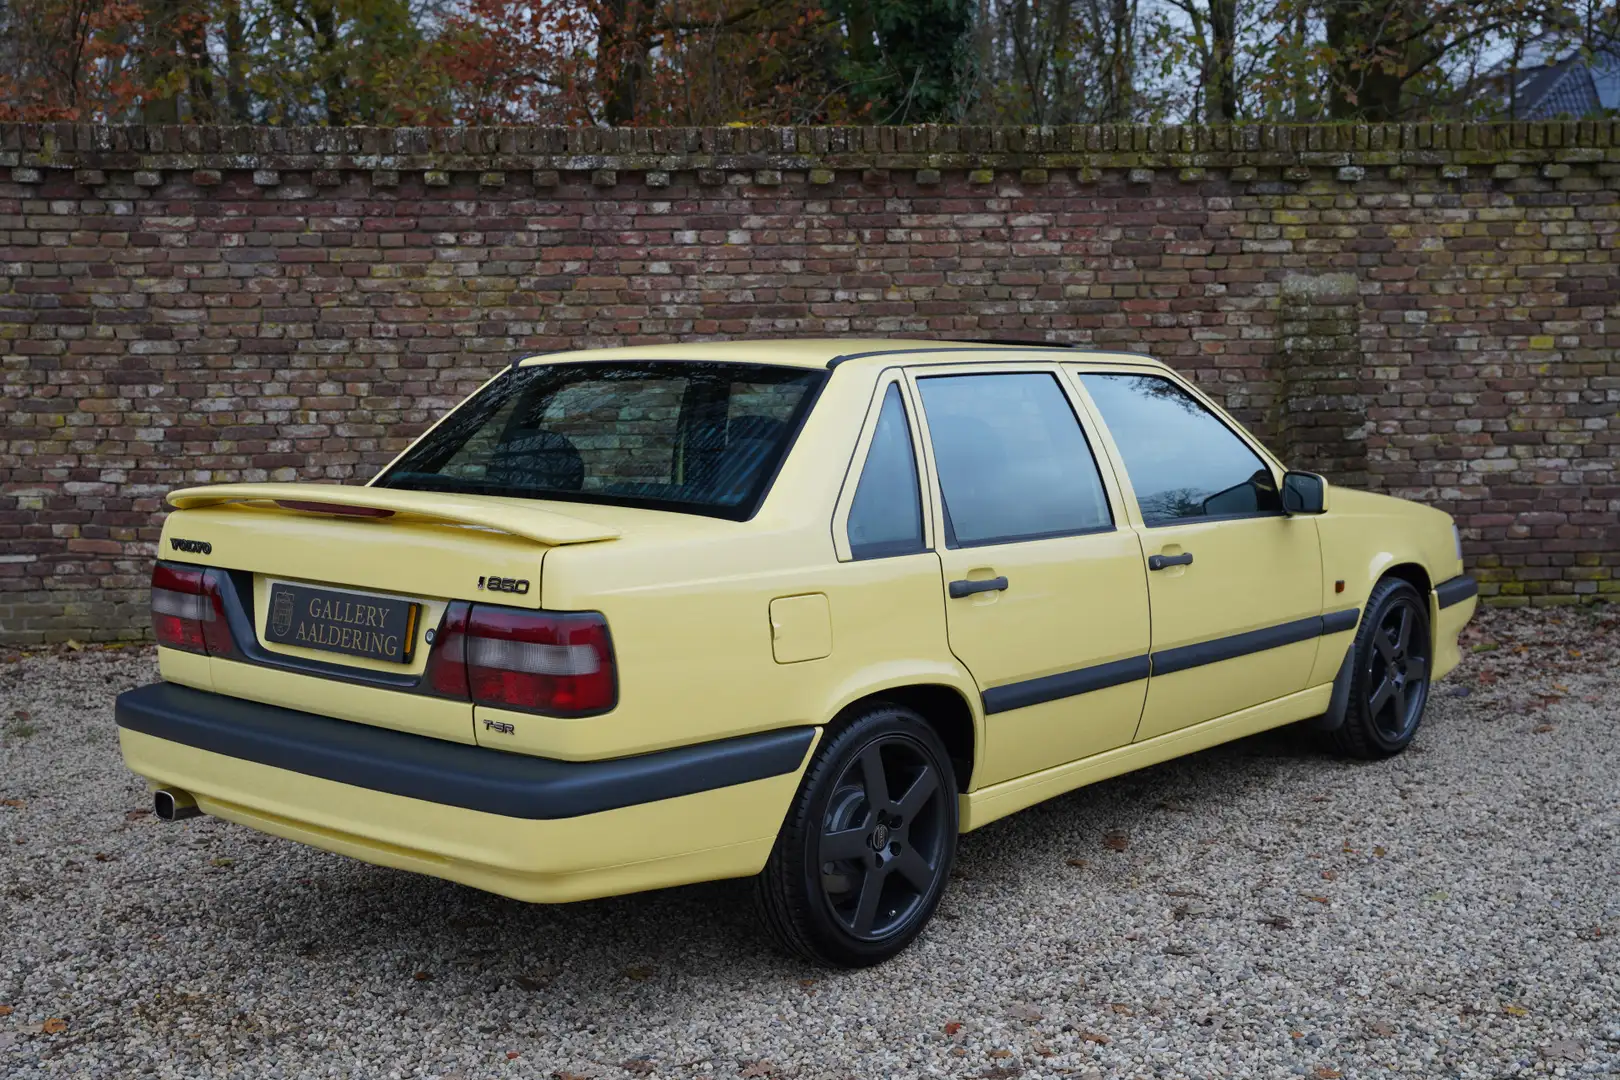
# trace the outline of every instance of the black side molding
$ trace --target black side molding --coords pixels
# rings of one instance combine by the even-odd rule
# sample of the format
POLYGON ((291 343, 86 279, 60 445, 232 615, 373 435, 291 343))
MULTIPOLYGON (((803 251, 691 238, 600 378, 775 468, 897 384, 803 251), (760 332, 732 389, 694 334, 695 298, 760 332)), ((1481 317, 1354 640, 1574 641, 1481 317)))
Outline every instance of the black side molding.
POLYGON ((569 762, 482 748, 330 718, 161 682, 119 695, 114 713, 119 726, 203 750, 376 791, 482 812, 530 820, 562 819, 692 794, 794 772, 801 764, 814 736, 813 727, 798 727, 692 745, 626 758, 585 762, 569 762))
POLYGON ((1463 574, 1438 584, 1434 588, 1439 608, 1443 609, 1454 605, 1478 594, 1478 584, 1471 576, 1463 574))
POLYGON ((1324 633, 1324 617, 1314 616, 1251 631, 1152 653, 1152 673, 1156 676, 1177 672, 1319 637, 1324 633))
POLYGON ((1155 676, 1164 675, 1355 628, 1359 623, 1360 609, 1351 608, 1208 641, 999 686, 981 692, 985 715, 1026 707, 1155 676))
POLYGON ((1026 680, 989 689, 981 694, 986 715, 1012 710, 1148 678, 1151 663, 1147 654, 1067 672, 1026 680))

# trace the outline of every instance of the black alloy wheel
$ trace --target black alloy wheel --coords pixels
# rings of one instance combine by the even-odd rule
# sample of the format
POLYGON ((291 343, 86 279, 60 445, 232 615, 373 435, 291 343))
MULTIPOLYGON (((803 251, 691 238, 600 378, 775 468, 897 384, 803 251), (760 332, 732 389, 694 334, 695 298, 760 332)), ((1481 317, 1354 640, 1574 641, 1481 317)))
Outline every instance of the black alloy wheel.
POLYGON ((1421 722, 1427 700, 1432 663, 1432 643, 1426 599, 1411 585, 1402 579, 1385 578, 1373 590, 1354 642, 1352 696, 1344 724, 1333 736, 1340 750, 1358 757, 1377 758, 1399 753, 1410 743, 1421 722))
POLYGON ((767 928, 780 946, 820 964, 855 967, 875 963, 896 954, 922 930, 940 899, 953 857, 958 825, 956 782, 950 760, 934 731, 917 713, 887 703, 867 710, 826 736, 809 768, 755 893, 767 928))

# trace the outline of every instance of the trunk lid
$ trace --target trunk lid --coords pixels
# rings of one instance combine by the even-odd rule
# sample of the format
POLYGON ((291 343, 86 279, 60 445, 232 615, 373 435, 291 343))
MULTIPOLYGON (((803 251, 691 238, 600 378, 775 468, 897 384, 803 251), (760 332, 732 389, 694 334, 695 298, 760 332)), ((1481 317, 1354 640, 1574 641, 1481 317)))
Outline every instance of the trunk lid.
POLYGON ((166 520, 158 554, 164 561, 223 569, 225 616, 236 644, 233 656, 208 659, 209 689, 262 702, 468 743, 473 742, 473 705, 433 694, 425 675, 432 651, 430 638, 453 600, 538 609, 544 555, 555 546, 611 541, 619 530, 524 500, 322 484, 231 484, 175 491, 167 500, 177 510, 166 520), (319 631, 326 647, 297 644, 286 631, 290 617, 294 626, 319 631), (373 644, 392 634, 404 642, 393 657, 380 658, 373 644), (294 600, 301 609, 312 603, 330 604, 319 618, 290 610, 294 600))

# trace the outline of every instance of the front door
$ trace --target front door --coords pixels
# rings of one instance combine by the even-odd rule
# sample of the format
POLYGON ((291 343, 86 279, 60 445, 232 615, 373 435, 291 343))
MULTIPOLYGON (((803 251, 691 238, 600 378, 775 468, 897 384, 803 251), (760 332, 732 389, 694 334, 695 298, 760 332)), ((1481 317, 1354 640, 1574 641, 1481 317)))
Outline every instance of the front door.
POLYGON ((1075 368, 1103 424, 1134 495, 1150 597, 1152 625, 1152 675, 1137 740, 1146 739, 1303 690, 1313 667, 1321 630, 1321 557, 1315 517, 1283 514, 1274 468, 1213 411, 1171 378, 1140 372, 1102 373, 1075 368))
POLYGON ((912 373, 922 407, 934 500, 949 644, 981 688, 987 726, 983 759, 975 770, 976 787, 1016 777, 1126 744, 1137 728, 1146 686, 1149 638, 1147 585, 1137 535, 1116 518, 1119 492, 1100 470, 1059 369, 1047 366, 1013 371, 1000 364, 992 369, 927 369, 912 373))

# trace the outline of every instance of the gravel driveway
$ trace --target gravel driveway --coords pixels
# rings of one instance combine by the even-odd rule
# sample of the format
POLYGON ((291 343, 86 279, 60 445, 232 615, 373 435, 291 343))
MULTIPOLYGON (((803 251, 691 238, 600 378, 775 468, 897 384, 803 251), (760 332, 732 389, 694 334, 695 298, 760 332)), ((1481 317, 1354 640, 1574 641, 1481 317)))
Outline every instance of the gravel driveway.
POLYGON ((1425 1076, 1610 1075, 1620 1071, 1620 635, 1615 616, 1569 611, 1486 613, 1470 632, 1468 663, 1441 687, 1414 749, 1393 762, 1354 765, 1323 756, 1295 731, 1274 732, 1076 792, 967 836, 940 917, 917 945, 887 967, 849 974, 811 969, 772 954, 754 929, 741 885, 724 883, 561 907, 530 907, 440 881, 364 865, 204 818, 167 826, 150 815, 144 786, 121 768, 109 707, 115 692, 155 678, 147 650, 5 657, 0 678, 0 1077, 35 1077, 829 1077, 1425 1076))

